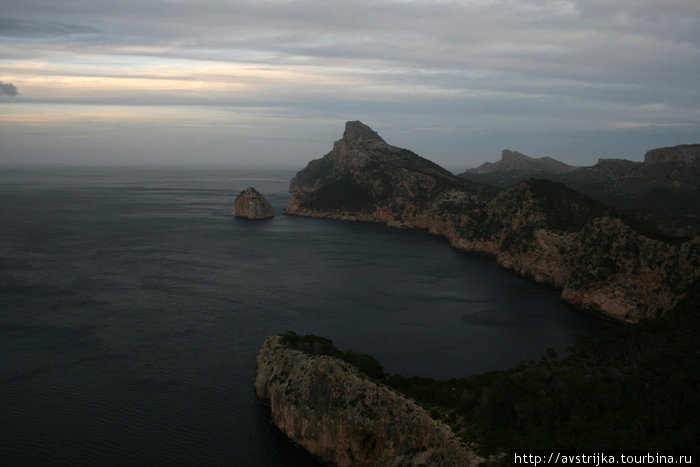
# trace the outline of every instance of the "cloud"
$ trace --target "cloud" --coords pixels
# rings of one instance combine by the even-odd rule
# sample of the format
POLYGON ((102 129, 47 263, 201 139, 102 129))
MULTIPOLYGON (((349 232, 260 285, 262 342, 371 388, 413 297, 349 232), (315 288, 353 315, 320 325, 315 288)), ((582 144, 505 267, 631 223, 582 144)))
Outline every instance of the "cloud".
POLYGON ((18 91, 16 86, 14 84, 10 83, 0 82, 0 95, 7 96, 14 96, 18 95, 18 91))
POLYGON ((0 36, 23 38, 60 36, 69 36, 81 34, 93 34, 100 31, 92 26, 68 24, 57 22, 23 20, 12 18, 0 18, 0 36))
MULTIPOLYGON (((0 79, 22 84, 22 106, 28 112, 43 105, 70 108, 70 118, 82 123, 82 114, 94 117, 88 106, 122 106, 120 112, 109 113, 117 120, 130 121, 129 107, 142 114, 143 107, 161 107, 148 116, 161 123, 171 118, 177 125, 185 121, 171 116, 186 108, 202 122, 217 127, 231 115, 248 115, 259 126, 269 125, 270 133, 283 133, 282 126, 305 123, 317 126, 358 118, 402 137, 426 128, 419 140, 406 140, 405 146, 420 145, 431 151, 444 141, 453 141, 446 151, 456 157, 473 148, 476 139, 489 140, 488 153, 517 144, 510 136, 537 134, 540 141, 557 141, 558 135, 636 127, 660 131, 694 129, 700 125, 700 9, 697 0, 499 0, 348 0, 333 2, 316 0, 69 0, 24 0, 7 4, 0 22, 0 79)), ((589 141, 576 150, 585 155, 594 152, 589 141)), ((45 121, 47 117, 38 110, 31 121, 45 121)))

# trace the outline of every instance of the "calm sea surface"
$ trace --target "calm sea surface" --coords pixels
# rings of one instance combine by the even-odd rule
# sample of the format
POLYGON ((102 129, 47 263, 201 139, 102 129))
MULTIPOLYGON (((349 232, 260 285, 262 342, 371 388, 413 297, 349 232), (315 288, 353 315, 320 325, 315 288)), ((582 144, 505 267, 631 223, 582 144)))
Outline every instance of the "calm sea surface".
POLYGON ((269 422, 269 412, 254 396, 255 357, 266 335, 287 331, 327 335, 341 348, 374 354, 389 372, 448 378, 517 365, 521 359, 538 359, 548 346, 562 353, 579 336, 597 332, 601 323, 560 303, 557 292, 497 268, 489 260, 457 253, 444 241, 420 232, 403 231, 372 225, 282 215, 292 172, 152 168, 146 169, 0 169, 0 464, 28 463, 63 464, 232 464, 253 466, 314 465, 313 460, 286 440, 269 422), (278 217, 267 221, 240 220, 233 217, 233 201, 240 190, 252 184, 271 201, 278 217))

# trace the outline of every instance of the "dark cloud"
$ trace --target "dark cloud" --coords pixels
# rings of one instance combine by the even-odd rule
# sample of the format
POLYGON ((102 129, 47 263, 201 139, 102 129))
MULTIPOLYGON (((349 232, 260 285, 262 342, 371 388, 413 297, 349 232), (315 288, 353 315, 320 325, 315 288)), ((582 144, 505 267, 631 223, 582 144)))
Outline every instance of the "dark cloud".
POLYGON ((7 96, 16 96, 18 93, 17 87, 13 84, 12 83, 8 83, 0 82, 0 95, 7 96))
MULTIPOLYGON (((166 122, 174 114, 163 106, 186 107, 212 133, 223 127, 228 138, 228 112, 246 125, 289 137, 325 124, 327 140, 335 137, 335 127, 357 117, 376 127, 387 140, 427 155, 450 157, 454 164, 465 153, 491 157, 507 146, 536 155, 568 156, 588 159, 569 163, 593 164, 599 155, 641 157, 640 134, 654 134, 643 141, 647 148, 696 141, 700 122, 700 11, 697 0, 641 0, 611 2, 607 0, 524 0, 514 1, 392 0, 327 2, 312 0, 25 0, 5 3, 0 21, 0 78, 27 86, 33 78, 42 83, 21 99, 25 111, 40 105, 82 106, 87 113, 103 105, 108 110, 147 107, 166 122)), ((14 85, 1 83, 0 95, 7 100, 14 85)), ((320 145, 310 153, 325 150, 323 138, 309 137, 320 145)))
POLYGON ((38 37, 54 37, 69 36, 79 34, 92 34, 100 31, 94 27, 83 25, 66 24, 55 22, 50 22, 32 21, 9 18, 0 18, 0 36, 25 38, 38 37))

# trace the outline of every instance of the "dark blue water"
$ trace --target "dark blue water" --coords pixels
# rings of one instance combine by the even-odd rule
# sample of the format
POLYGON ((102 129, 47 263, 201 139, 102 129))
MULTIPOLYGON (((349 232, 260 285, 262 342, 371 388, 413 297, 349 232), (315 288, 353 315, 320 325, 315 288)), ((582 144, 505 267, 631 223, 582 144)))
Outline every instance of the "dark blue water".
POLYGON ((374 354, 390 372, 447 378, 516 365, 522 359, 538 359, 548 346, 561 352, 579 336, 594 333, 601 323, 560 303, 558 293, 496 268, 490 261, 452 251, 444 241, 419 232, 400 231, 379 226, 281 215, 292 172, 185 169, 2 169, 0 177, 0 464, 36 462, 51 464, 168 464, 309 465, 314 462, 270 425, 267 411, 254 396, 255 357, 266 335, 291 330, 328 336, 340 347, 374 354), (232 217, 233 200, 239 191, 251 184, 268 197, 278 216, 268 221, 245 221, 232 217))

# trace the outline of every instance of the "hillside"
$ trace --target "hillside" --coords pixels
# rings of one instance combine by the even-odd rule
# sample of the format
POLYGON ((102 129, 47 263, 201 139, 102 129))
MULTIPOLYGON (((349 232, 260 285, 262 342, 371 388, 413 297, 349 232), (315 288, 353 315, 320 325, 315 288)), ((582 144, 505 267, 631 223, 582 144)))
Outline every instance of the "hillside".
POLYGON ((690 294, 664 317, 642 322, 633 326, 615 326, 597 336, 580 340, 564 355, 558 356, 550 349, 538 362, 523 362, 515 368, 444 381, 421 377, 386 376, 385 383, 418 402, 438 418, 446 421, 460 437, 477 443, 481 455, 534 446, 549 449, 613 450, 628 447, 653 450, 666 449, 693 450, 700 435, 700 420, 696 415, 700 409, 700 393, 696 390, 700 361, 697 335, 700 330, 700 289, 696 283, 690 294))
POLYGON ((460 177, 474 182, 487 183, 503 187, 534 177, 557 181, 620 210, 649 228, 674 236, 692 236, 700 234, 700 144, 655 149, 648 151, 642 163, 621 159, 601 159, 594 166, 575 168, 559 162, 560 166, 550 163, 546 165, 538 161, 556 161, 550 158, 535 159, 510 151, 504 151, 501 162, 483 164, 478 168, 465 171, 460 177), (519 163, 509 162, 514 159, 519 163))
POLYGON ((414 402, 376 381, 383 378, 382 366, 370 356, 340 351, 333 346, 330 340, 315 336, 298 336, 291 331, 283 335, 267 337, 258 355, 255 385, 256 396, 269 405, 272 422, 286 435, 326 465, 352 466, 357 465, 388 466, 415 465, 445 465, 476 466, 483 460, 474 454, 466 444, 457 438, 447 425, 432 418, 429 413, 414 402))
POLYGON ((491 184, 503 187, 532 178, 552 178, 578 169, 550 157, 533 158, 516 151, 502 150, 501 160, 493 163, 487 162, 476 168, 467 170, 458 177, 477 182, 491 184))
POLYGON ((311 162, 290 181, 291 198, 284 211, 289 214, 383 223, 393 227, 425 229, 448 240, 453 247, 464 251, 491 256, 502 266, 534 280, 561 289, 563 299, 575 306, 617 320, 632 322, 659 315, 670 309, 685 295, 687 287, 700 275, 699 239, 679 242, 648 234, 618 217, 612 209, 559 183, 545 180, 532 180, 515 185, 499 192, 494 188, 455 177, 444 169, 410 151, 390 146, 375 132, 360 122, 348 122, 343 136, 326 156, 311 162))

